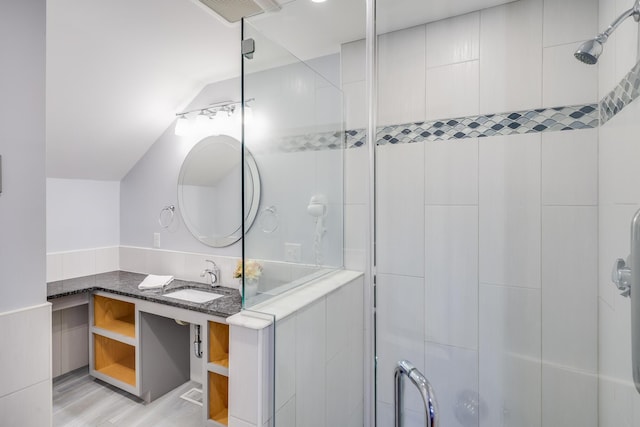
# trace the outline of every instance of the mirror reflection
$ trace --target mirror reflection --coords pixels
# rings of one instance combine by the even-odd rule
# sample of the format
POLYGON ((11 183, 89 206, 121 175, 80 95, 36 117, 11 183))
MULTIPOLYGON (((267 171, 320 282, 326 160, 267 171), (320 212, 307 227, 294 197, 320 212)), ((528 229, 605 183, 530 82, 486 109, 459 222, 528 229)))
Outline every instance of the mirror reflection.
MULTIPOLYGON (((205 137, 193 147, 186 157, 181 169, 178 182, 178 201, 184 222, 189 230, 200 242, 213 247, 224 247, 236 242, 242 237, 241 224, 242 213, 241 196, 242 192, 241 171, 241 142, 227 135, 218 135, 205 137)), ((245 204, 246 208, 245 227, 248 230, 254 220, 258 207, 260 196, 260 182, 256 163, 250 153, 246 151, 245 186, 245 204)))

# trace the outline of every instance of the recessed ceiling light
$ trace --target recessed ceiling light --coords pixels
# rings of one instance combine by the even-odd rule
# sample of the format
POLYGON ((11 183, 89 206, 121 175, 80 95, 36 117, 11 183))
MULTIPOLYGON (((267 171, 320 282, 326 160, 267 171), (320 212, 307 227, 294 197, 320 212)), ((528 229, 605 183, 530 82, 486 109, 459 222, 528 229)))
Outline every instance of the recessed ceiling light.
POLYGON ((322 3, 326 1, 327 0, 311 0, 312 2, 317 3, 322 3))

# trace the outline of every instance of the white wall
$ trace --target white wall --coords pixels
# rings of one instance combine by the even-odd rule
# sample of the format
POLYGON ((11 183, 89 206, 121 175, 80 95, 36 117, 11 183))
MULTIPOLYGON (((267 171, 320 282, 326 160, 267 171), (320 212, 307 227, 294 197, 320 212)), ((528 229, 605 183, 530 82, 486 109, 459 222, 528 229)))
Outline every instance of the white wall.
POLYGON ((0 412, 5 425, 51 425, 51 308, 46 302, 45 264, 45 20, 46 3, 42 0, 29 0, 17 2, 0 2, 0 53, 3 58, 3 65, 0 69, 0 154, 2 158, 2 192, 0 196, 0 339, 2 345, 0 356, 0 412))
MULTIPOLYGON (((574 131, 381 146, 377 147, 378 415, 381 426, 393 423, 393 363, 405 357, 426 373, 438 393, 443 425, 575 425, 594 426, 597 419, 597 270, 597 130, 574 131), (480 393, 480 415, 456 414, 467 393, 480 393)), ((579 41, 597 33, 597 2, 523 0, 510 4, 381 36, 380 41, 379 125, 597 102, 597 69, 577 64, 572 53, 579 41)), ((346 246, 352 268, 363 266, 359 251, 365 236, 361 219, 366 213, 362 179, 366 162, 366 149, 352 149, 347 154, 346 246)), ((364 57, 361 41, 343 46, 343 71, 349 128, 363 127, 364 57)), ((423 407, 416 394, 407 397, 407 425, 423 425, 419 413, 423 407)))
MULTIPOLYGON (((640 179, 637 166, 640 155, 637 136, 640 129, 640 104, 637 99, 599 129, 599 294, 598 304, 599 320, 599 403, 600 409, 599 420, 601 426, 640 426, 640 395, 635 390, 632 379, 631 360, 630 300, 619 295, 611 281, 610 274, 615 258, 626 258, 630 250, 630 225, 631 219, 640 206, 640 193, 637 186, 640 179)), ((604 96, 613 89, 638 61, 638 25, 629 19, 609 38, 599 62, 600 80, 600 96, 604 96)), ((600 27, 605 28, 619 14, 631 6, 625 2, 617 0, 600 0, 600 27)))
MULTIPOLYGON (((267 122, 265 132, 249 139, 247 143, 257 161, 261 182, 261 200, 259 214, 248 236, 248 257, 284 261, 284 243, 302 243, 302 263, 315 263, 313 247, 314 220, 305 211, 312 195, 322 193, 328 195, 330 205, 327 231, 324 244, 324 263, 338 266, 342 264, 342 150, 307 151, 290 153, 275 151, 275 145, 280 142, 282 137, 335 128, 337 118, 341 117, 340 102, 334 95, 339 92, 331 85, 338 83, 339 57, 335 55, 316 59, 314 66, 325 71, 331 81, 321 78, 304 64, 293 64, 280 69, 261 71, 248 77, 246 98, 256 98, 251 104, 254 114, 267 122), (278 229, 273 233, 265 233, 260 223, 263 209, 275 205, 279 218, 278 229), (325 118, 322 111, 329 111, 325 118)), ((121 244, 125 246, 153 247, 153 233, 161 233, 161 247, 167 250, 206 253, 224 256, 240 256, 240 242, 225 248, 210 248, 197 241, 184 226, 178 207, 175 224, 167 229, 161 229, 157 221, 158 214, 164 206, 177 203, 177 181, 181 165, 188 152, 197 142, 197 137, 177 137, 171 125, 121 182, 121 244)), ((208 85, 194 100, 189 108, 199 107, 219 101, 240 99, 240 83, 238 78, 208 85)))
POLYGON ((120 181, 100 181, 61 179, 47 178, 47 253, 104 247, 118 246, 120 238, 120 181))

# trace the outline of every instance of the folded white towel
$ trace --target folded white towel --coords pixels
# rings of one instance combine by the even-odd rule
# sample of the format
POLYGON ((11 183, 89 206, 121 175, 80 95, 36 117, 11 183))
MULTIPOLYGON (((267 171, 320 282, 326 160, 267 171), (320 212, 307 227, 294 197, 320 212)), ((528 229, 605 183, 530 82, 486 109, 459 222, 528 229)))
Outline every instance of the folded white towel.
POLYGON ((137 287, 142 290, 147 289, 154 289, 161 288, 166 285, 167 285, 173 281, 174 277, 171 276, 148 275, 137 287))

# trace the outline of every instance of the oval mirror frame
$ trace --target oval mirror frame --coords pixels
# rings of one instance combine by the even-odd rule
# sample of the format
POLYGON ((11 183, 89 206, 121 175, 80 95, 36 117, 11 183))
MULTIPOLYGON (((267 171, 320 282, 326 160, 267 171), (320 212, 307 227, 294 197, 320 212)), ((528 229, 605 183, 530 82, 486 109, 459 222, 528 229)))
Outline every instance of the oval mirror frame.
MULTIPOLYGON (((230 136, 224 135, 206 136, 193 146, 185 158, 180 170, 177 187, 179 207, 183 221, 190 233, 200 242, 211 247, 224 247, 234 244, 242 238, 240 215, 241 205, 239 196, 236 203, 230 203, 224 200, 215 200, 213 205, 236 210, 236 212, 225 216, 232 218, 233 225, 225 230, 206 231, 209 227, 198 220, 200 212, 196 212, 196 207, 207 205, 200 200, 193 201, 198 191, 186 191, 186 185, 193 186, 197 184, 206 191, 206 187, 202 184, 211 180, 217 183, 237 171, 239 176, 235 183, 240 190, 240 173, 236 169, 240 164, 242 146, 241 142, 230 136), (239 220, 233 221, 234 217, 239 220)), ((261 188, 259 173, 256 161, 249 151, 245 149, 245 180, 244 184, 245 208, 245 233, 249 230, 255 219, 259 208, 261 188)), ((230 180, 234 185, 233 176, 230 180)))

